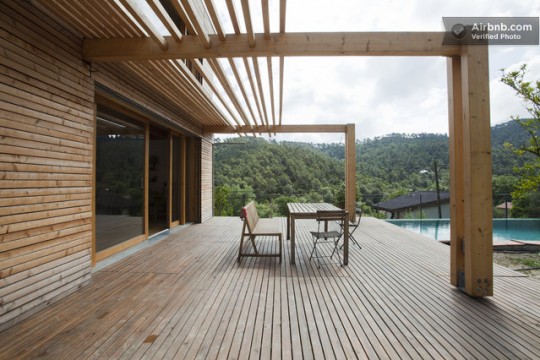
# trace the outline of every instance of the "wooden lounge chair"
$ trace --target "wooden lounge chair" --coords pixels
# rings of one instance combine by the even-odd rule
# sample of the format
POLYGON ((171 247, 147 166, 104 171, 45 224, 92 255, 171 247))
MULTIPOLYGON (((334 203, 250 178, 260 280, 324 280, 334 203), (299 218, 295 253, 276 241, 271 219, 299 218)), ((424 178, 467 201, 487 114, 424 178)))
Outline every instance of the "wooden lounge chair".
POLYGON ((239 263, 242 256, 257 257, 279 257, 280 263, 282 259, 282 233, 280 221, 277 219, 260 219, 254 202, 253 201, 242 208, 241 217, 244 220, 239 250, 238 261, 239 263), (256 245, 255 240, 259 236, 264 236, 277 237, 279 252, 277 253, 264 254, 259 252, 256 245), (249 236, 253 249, 253 253, 244 253, 244 238, 249 236))

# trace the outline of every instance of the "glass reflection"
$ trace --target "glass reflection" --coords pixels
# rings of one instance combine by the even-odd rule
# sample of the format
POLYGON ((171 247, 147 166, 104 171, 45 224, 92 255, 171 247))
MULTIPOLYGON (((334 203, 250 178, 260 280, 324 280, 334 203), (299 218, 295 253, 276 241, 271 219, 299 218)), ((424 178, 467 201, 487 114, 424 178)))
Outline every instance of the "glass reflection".
POLYGON ((120 114, 98 108, 96 146, 96 252, 101 251, 135 237, 144 233, 144 188, 145 127, 133 121, 120 114))

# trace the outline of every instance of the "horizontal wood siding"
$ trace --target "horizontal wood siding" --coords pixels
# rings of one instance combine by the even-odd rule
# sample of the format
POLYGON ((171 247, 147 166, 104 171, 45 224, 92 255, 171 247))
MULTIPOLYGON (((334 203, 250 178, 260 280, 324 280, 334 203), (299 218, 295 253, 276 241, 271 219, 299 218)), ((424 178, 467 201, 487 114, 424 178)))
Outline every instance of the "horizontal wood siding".
MULTIPOLYGON (((175 105, 156 95, 156 91, 145 85, 123 64, 90 65, 82 61, 82 40, 28 1, 1 1, 0 6, 0 265, 0 331, 29 316, 45 306, 71 293, 91 280, 93 230, 92 225, 93 164, 95 131, 95 96, 97 83, 135 104, 128 108, 140 111, 151 120, 194 136, 202 136, 201 126, 185 115, 190 109, 180 109, 175 105)), ((209 220, 212 216, 212 138, 202 140, 202 220, 209 220)))
POLYGON ((35 8, 28 2, 0 2, 0 247, 0 329, 8 327, 53 302, 80 288, 90 280, 92 235, 92 170, 94 127, 94 87, 89 68, 81 59, 82 42, 35 8))
POLYGON ((213 165, 212 161, 213 157, 212 150, 213 136, 208 136, 203 138, 201 146, 201 210, 202 208, 201 221, 203 222, 212 218, 213 214, 213 165))

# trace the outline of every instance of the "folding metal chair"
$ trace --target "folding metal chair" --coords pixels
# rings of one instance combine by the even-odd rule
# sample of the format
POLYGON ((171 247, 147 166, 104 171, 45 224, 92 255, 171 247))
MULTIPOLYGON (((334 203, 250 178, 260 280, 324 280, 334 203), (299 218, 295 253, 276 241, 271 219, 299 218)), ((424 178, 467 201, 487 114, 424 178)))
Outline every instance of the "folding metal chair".
MULTIPOLYGON (((360 249, 362 248, 358 241, 354 238, 354 233, 359 226, 361 219, 362 215, 362 211, 359 207, 355 209, 356 217, 357 217, 356 222, 349 222, 349 237, 350 243, 352 240, 352 243, 356 244, 360 249)), ((339 224, 341 228, 342 233, 343 231, 343 222, 340 222, 339 224)))
POLYGON ((339 248, 338 243, 341 236, 342 238, 343 231, 332 230, 328 230, 328 223, 335 221, 343 223, 346 219, 348 213, 344 210, 334 210, 328 211, 317 211, 316 220, 318 224, 317 231, 311 231, 313 239, 313 247, 309 258, 310 262, 313 257, 317 258, 318 268, 320 268, 321 263, 319 259, 328 257, 332 258, 337 251, 339 264, 342 265, 341 257, 339 253, 341 249, 339 248), (324 243, 331 244, 332 250, 331 255, 325 255, 325 253, 318 250, 318 247, 324 243))

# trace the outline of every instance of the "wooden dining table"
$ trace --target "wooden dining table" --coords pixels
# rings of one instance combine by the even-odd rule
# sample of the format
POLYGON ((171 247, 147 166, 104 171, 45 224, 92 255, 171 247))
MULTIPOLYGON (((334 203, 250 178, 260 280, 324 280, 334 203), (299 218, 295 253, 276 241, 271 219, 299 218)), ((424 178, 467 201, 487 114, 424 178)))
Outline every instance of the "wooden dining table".
MULTIPOLYGON (((290 239, 290 263, 295 265, 295 238, 296 234, 295 225, 295 221, 301 219, 317 219, 317 211, 321 210, 324 211, 343 210, 333 205, 328 203, 287 203, 288 210, 287 223, 287 239, 290 239)), ((343 265, 348 265, 349 245, 349 222, 345 220, 344 228, 343 265)), ((327 231, 328 224, 326 222, 325 227, 325 231, 327 231)))

